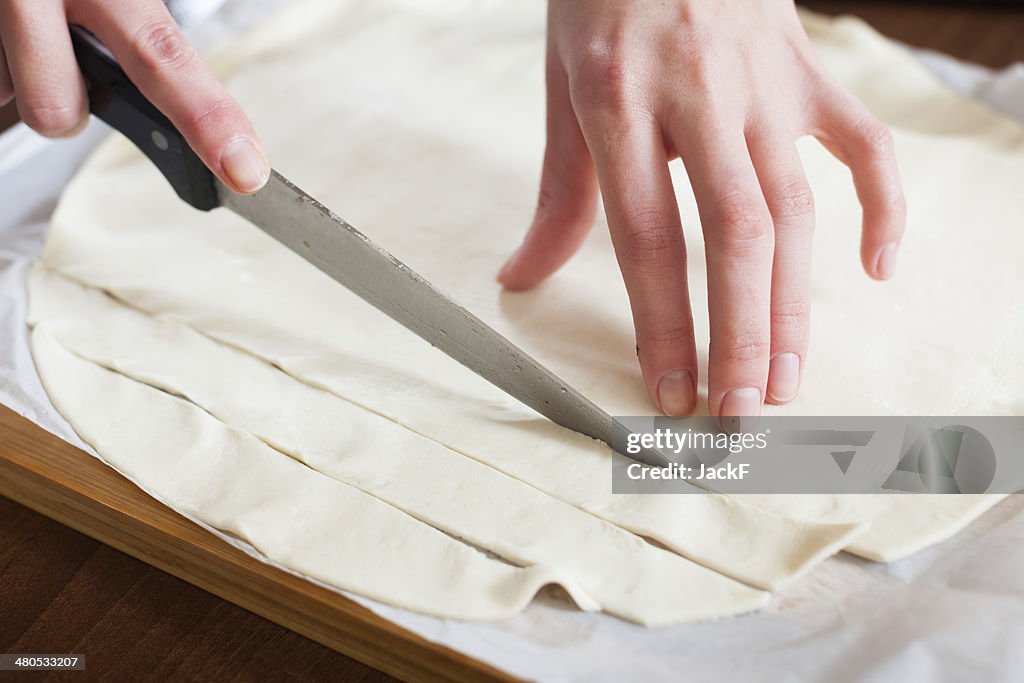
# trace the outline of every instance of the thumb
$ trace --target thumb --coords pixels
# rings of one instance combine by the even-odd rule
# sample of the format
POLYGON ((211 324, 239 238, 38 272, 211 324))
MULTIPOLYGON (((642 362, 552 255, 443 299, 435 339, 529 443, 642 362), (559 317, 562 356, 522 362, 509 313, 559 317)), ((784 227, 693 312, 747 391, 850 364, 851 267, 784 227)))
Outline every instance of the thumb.
POLYGON ((203 161, 222 182, 236 192, 250 194, 259 190, 270 176, 271 168, 250 120, 187 40, 163 4, 159 2, 91 2, 71 4, 75 11, 68 14, 69 21, 81 24, 92 31, 109 47, 129 77, 146 97, 172 121, 203 161))
POLYGON ((498 281, 509 290, 518 291, 530 289, 558 270, 580 247, 594 221, 597 206, 598 184, 593 162, 570 102, 567 80, 560 64, 551 56, 548 63, 547 138, 537 210, 531 226, 521 246, 510 258, 499 273, 498 281))

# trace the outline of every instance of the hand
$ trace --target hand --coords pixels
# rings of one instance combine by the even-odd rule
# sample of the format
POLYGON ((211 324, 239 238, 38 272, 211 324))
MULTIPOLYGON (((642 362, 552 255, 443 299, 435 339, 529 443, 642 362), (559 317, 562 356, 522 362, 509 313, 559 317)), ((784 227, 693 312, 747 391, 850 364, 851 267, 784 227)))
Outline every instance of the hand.
POLYGON ((808 345, 813 198, 794 143, 801 135, 814 135, 850 168, 863 211, 861 262, 870 277, 891 278, 905 222, 905 207, 890 132, 821 67, 799 22, 792 0, 550 0, 547 69, 548 99, 547 142, 537 214, 522 246, 504 267, 498 279, 510 290, 530 289, 557 270, 577 250, 594 220, 599 184, 620 268, 630 297, 643 377, 652 400, 668 415, 686 415, 695 407, 697 364, 681 224, 666 162, 681 155, 693 187, 705 238, 710 312, 709 409, 714 416, 759 415, 764 400, 783 404, 796 396, 808 345))
POLYGON ((89 119, 87 94, 72 48, 68 24, 78 24, 90 30, 110 49, 137 87, 172 121, 215 175, 236 192, 252 193, 264 185, 271 170, 251 123, 186 40, 160 0, 0 0, 0 107, 16 96, 21 119, 29 126, 47 137, 64 137, 79 133, 89 119))

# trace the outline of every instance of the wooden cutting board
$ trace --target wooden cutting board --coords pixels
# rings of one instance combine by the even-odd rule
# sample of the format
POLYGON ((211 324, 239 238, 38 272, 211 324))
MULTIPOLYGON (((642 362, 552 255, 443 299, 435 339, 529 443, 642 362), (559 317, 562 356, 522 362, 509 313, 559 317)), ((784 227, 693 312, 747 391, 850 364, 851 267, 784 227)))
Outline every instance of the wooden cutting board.
POLYGON ((159 503, 103 463, 0 405, 0 493, 46 516, 337 651, 406 681, 512 681, 517 680, 483 663, 426 640, 387 621, 345 597, 257 561, 159 503))

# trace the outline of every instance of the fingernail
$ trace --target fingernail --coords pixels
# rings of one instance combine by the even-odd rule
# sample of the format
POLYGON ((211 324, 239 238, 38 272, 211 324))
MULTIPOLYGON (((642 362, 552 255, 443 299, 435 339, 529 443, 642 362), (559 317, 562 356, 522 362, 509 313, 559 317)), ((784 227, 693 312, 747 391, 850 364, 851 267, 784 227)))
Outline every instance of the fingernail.
POLYGON ((758 388, 749 387, 730 391, 724 396, 719 413, 723 416, 732 416, 739 417, 752 416, 756 417, 761 415, 761 392, 758 388))
POLYGON ((678 369, 669 372, 662 376, 658 384, 657 391, 659 404, 663 412, 670 416, 681 416, 688 415, 693 409, 695 401, 695 389, 692 374, 685 370, 678 369))
POLYGON ((887 246, 880 252, 876 266, 876 272, 880 278, 886 280, 890 279, 895 275, 895 271, 898 258, 898 245, 894 243, 887 246))
POLYGON ((800 358, 794 353, 787 352, 778 354, 771 360, 768 384, 768 394, 771 399, 777 402, 784 403, 791 401, 796 395, 799 389, 800 371, 800 358))
POLYGON ((262 188, 270 176, 270 166, 266 156, 253 139, 246 137, 241 137, 233 140, 226 145, 221 154, 221 165, 224 171, 233 184, 242 192, 254 192, 262 188))
POLYGON ((762 401, 760 389, 751 387, 731 390, 724 397, 719 411, 722 425, 727 431, 747 431, 756 423, 761 414, 761 405, 762 401))

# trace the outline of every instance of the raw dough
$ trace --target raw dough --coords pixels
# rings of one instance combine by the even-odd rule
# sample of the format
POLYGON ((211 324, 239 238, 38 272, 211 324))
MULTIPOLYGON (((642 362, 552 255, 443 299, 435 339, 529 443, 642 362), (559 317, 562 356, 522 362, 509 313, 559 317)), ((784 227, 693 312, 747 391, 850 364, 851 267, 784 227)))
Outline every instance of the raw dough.
MULTIPOLYGON (((76 353, 139 380, 186 397, 228 423, 246 429, 277 448, 294 454, 316 469, 373 493, 446 531, 517 562, 525 558, 509 551, 516 525, 526 525, 525 534, 534 533, 533 523, 487 502, 488 497, 507 498, 547 523, 566 510, 528 486, 509 488, 515 480, 438 445, 331 394, 291 381, 281 372, 267 373, 267 365, 209 340, 177 322, 165 321, 158 325, 93 290, 87 291, 37 264, 32 280, 31 322, 45 321, 50 332, 76 353), (441 486, 456 487, 455 522, 440 522, 434 492, 441 486), (395 483, 412 487, 382 493, 377 487, 388 471, 404 473, 395 483), (482 525, 478 532, 466 528, 469 523, 482 525), (462 509, 475 510, 470 518, 460 513, 462 509), (361 423, 362 428, 340 426, 361 423)), ((688 507, 689 520, 671 518, 680 511, 667 496, 664 509, 655 508, 658 499, 649 500, 636 512, 622 504, 646 498, 613 496, 605 483, 610 453, 586 439, 577 439, 584 451, 577 477, 591 481, 590 492, 577 503, 623 520, 632 513, 637 531, 659 539, 670 548, 730 576, 759 587, 776 588, 796 578, 865 530, 862 526, 799 521, 756 510, 717 495, 701 495, 688 507), (587 458, 597 458, 600 465, 587 472, 587 458), (659 525, 654 514, 668 515, 668 523, 659 525), (699 524, 688 523, 695 516, 705 521, 699 524), (756 545, 761 549, 752 557, 750 548, 756 545)), ((573 486, 571 478, 552 479, 511 462, 505 464, 511 473, 541 489, 556 490, 573 486)), ((559 533, 584 534, 579 522, 569 529, 549 532, 546 541, 553 542, 559 533)), ((586 544, 573 553, 573 562, 587 562, 586 544)), ((617 529, 606 525, 594 531, 611 539, 617 529)), ((622 573, 631 560, 623 559, 615 571, 622 573)))
POLYGON ((417 611, 463 619, 497 620, 519 612, 546 583, 560 582, 582 607, 594 609, 595 603, 549 567, 518 568, 496 561, 354 488, 323 475, 277 453, 247 433, 224 425, 189 403, 86 362, 60 346, 41 325, 32 332, 32 349, 48 394, 62 413, 70 416, 77 432, 126 476, 145 485, 150 494, 228 534, 243 538, 267 556, 291 569, 327 583, 417 611), (393 552, 396 545, 409 555, 393 552))
MULTIPOLYGON (((546 567, 580 589, 595 608, 650 626, 748 611, 764 604, 769 596, 642 540, 638 537, 339 398, 299 382, 262 361, 215 342, 179 323, 151 318, 37 267, 33 275, 32 315, 47 321, 38 327, 77 355, 190 401, 230 425, 247 432, 323 474, 356 487, 430 525, 518 565, 546 567)), ((350 565, 335 566, 335 585, 360 589, 344 572, 362 572, 383 560, 367 555, 356 569, 350 565)), ((115 388, 83 383, 75 391, 91 395, 88 403, 100 406, 115 388)), ((404 537, 390 538, 391 516, 374 519, 388 549, 406 544, 404 537)), ((352 530, 332 520, 312 519, 305 526, 324 524, 323 533, 343 536, 352 530)), ((414 543, 383 562, 421 562, 414 543)), ((131 397, 135 413, 151 415, 144 392, 137 390, 131 397)), ((280 529, 276 538, 285 545, 265 547, 269 557, 296 542, 280 529)), ((350 520, 362 520, 366 513, 351 506, 344 511, 350 520)), ((222 477, 206 483, 212 489, 230 486, 222 477)), ((345 502, 314 501, 341 510, 345 502)), ((480 587, 467 584, 463 602, 480 587)), ((154 472, 134 469, 144 482, 154 472)), ((251 472, 269 487, 274 481, 251 472)), ((426 525, 423 531, 429 538, 437 534, 426 525)), ((462 603, 447 612, 457 616, 462 603)), ((424 583, 419 589, 428 592, 434 588, 424 583)))
MULTIPOLYGON (((543 2, 452 1, 424 6, 399 0, 363 3, 352 1, 299 4, 215 60, 261 131, 276 167, 615 414, 643 414, 652 411, 637 374, 628 307, 602 220, 572 263, 535 293, 502 294, 492 278, 530 220, 543 143, 543 2)), ((611 496, 611 454, 606 448, 541 419, 394 324, 244 222, 223 210, 203 216, 176 201, 154 169, 123 140, 113 140, 94 157, 63 197, 43 260, 49 269, 276 365, 286 373, 623 528, 651 537, 687 557, 757 585, 774 586, 805 571, 842 543, 868 557, 891 560, 947 537, 995 502, 997 497, 752 497, 743 503, 714 496, 611 496), (765 517, 749 503, 789 516, 765 517), (861 522, 871 523, 866 535, 853 538, 861 522)), ((847 173, 812 140, 800 147, 819 202, 814 338, 801 398, 776 414, 1021 414, 1024 359, 1019 351, 1024 311, 989 317, 978 303, 991 291, 1020 291, 1024 278, 1016 265, 1023 233, 1005 228, 1024 208, 1017 185, 1024 172, 1022 133, 1012 123, 948 92, 901 52, 858 23, 808 20, 812 35, 827 64, 894 128, 912 214, 897 280, 883 285, 869 281, 858 266, 859 212, 847 173)), ((686 177, 674 169, 690 252, 699 255, 703 244, 686 177)), ((697 330, 707 330, 703 262, 690 259, 697 330)), ((111 365, 125 360, 103 345, 83 353, 111 365)), ((150 367, 117 369, 154 382, 150 367)), ((70 420, 88 430, 90 416, 69 411, 70 420)), ((270 439, 268 422, 245 428, 270 439)), ((187 379, 172 372, 163 379, 178 385, 187 379)))

